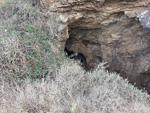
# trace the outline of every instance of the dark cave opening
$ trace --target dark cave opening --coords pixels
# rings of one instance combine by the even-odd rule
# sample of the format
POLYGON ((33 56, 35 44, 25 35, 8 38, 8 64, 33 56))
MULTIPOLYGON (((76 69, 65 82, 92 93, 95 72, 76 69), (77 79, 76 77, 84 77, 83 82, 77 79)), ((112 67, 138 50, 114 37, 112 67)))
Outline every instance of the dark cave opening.
POLYGON ((68 30, 69 37, 66 42, 65 48, 66 56, 67 56, 71 59, 77 60, 80 61, 82 67, 87 71, 91 71, 101 62, 107 62, 108 67, 106 68, 108 72, 113 72, 118 73, 121 77, 126 78, 128 79, 130 83, 136 86, 141 89, 146 89, 150 94, 150 82, 149 73, 145 73, 145 69, 143 68, 144 66, 148 68, 150 68, 149 64, 142 63, 145 62, 150 62, 149 51, 149 44, 150 40, 149 37, 150 32, 142 25, 141 25, 140 21, 135 18, 130 18, 123 13, 125 12, 117 12, 112 14, 111 15, 107 20, 108 22, 106 26, 102 26, 99 28, 87 28, 79 26, 77 26, 81 23, 78 21, 74 23, 72 23, 69 27, 69 32, 68 30))
POLYGON ((76 53, 72 51, 69 51, 66 47, 65 50, 66 56, 70 58, 71 59, 77 60, 82 64, 80 65, 84 68, 86 68, 86 63, 87 65, 86 61, 86 57, 81 53, 76 53))
POLYGON ((82 51, 83 47, 82 49, 81 45, 79 46, 76 45, 80 41, 82 42, 82 40, 74 38, 77 36, 79 36, 80 33, 79 32, 77 33, 75 29, 71 28, 71 25, 70 28, 68 32, 69 33, 69 37, 66 42, 65 46, 65 50, 64 50, 66 54, 67 57, 76 61, 79 61, 80 65, 87 71, 88 71, 87 66, 87 59, 83 52, 82 51), (75 46, 73 46, 74 44, 75 44, 75 46))

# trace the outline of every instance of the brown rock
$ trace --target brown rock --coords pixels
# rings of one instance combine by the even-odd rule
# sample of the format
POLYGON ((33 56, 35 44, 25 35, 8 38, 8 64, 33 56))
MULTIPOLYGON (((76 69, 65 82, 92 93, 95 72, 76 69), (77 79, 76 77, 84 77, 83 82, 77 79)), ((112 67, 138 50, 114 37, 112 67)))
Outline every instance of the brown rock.
POLYGON ((128 78, 130 82, 134 84, 136 82, 136 86, 143 86, 149 89, 150 75, 150 29, 149 31, 150 25, 150 0, 51 0, 47 0, 46 4, 50 4, 48 6, 50 12, 59 14, 59 18, 61 23, 59 30, 63 32, 61 40, 63 49, 64 47, 69 52, 73 52, 82 54, 84 60, 85 67, 88 69, 94 68, 98 64, 103 61, 108 62, 110 71, 114 71, 120 73, 124 77, 128 78))

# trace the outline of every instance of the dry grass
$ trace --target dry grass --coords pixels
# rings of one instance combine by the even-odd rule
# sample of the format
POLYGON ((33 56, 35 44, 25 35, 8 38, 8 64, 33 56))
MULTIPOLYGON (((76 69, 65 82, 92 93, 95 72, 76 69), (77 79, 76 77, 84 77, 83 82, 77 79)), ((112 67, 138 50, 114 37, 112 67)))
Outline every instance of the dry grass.
POLYGON ((48 17, 45 23, 43 23, 43 17, 45 17, 44 13, 39 11, 38 8, 30 6, 30 3, 26 3, 22 1, 16 0, 12 0, 3 5, 0 9, 0 113, 93 113, 150 113, 150 104, 149 97, 146 93, 142 92, 130 84, 125 80, 118 75, 113 73, 108 73, 102 63, 94 72, 86 72, 76 63, 72 61, 68 60, 63 61, 63 56, 57 48, 58 44, 58 40, 57 39, 59 36, 57 29, 59 25, 55 20, 55 16, 48 17))
POLYGON ((75 63, 70 61, 66 61, 56 73, 55 81, 48 78, 45 80, 38 81, 31 83, 27 82, 21 87, 16 84, 16 85, 12 87, 3 81, 1 85, 0 111, 2 113, 46 113, 93 113, 150 113, 150 107, 149 96, 145 93, 143 93, 139 90, 120 77, 116 74, 106 72, 105 68, 100 64, 98 68, 94 72, 90 72, 86 73, 79 65, 75 63))

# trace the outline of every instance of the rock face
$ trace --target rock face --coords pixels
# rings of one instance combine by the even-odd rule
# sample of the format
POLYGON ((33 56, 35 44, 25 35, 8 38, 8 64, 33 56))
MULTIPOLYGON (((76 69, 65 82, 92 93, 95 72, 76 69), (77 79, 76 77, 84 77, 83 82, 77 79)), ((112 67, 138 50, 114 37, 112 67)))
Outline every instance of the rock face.
POLYGON ((45 4, 44 6, 48 8, 51 13, 56 13, 59 15, 60 23, 59 29, 62 33, 62 38, 60 39, 62 43, 62 48, 66 50, 69 53, 79 53, 79 56, 77 58, 81 59, 86 69, 92 69, 98 64, 103 61, 108 63, 109 67, 108 68, 109 71, 120 73, 122 77, 128 78, 131 83, 135 84, 140 87, 145 87, 150 93, 150 28, 150 0, 49 0, 45 0, 45 4))

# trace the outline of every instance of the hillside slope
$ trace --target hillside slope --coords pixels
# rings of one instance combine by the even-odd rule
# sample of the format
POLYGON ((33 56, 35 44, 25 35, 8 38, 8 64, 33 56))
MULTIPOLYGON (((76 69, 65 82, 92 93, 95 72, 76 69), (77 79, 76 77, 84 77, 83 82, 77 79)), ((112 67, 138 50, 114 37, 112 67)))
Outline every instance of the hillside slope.
POLYGON ((87 72, 80 66, 80 62, 71 60, 65 57, 64 52, 61 48, 60 42, 61 34, 58 29, 61 24, 60 19, 58 15, 51 14, 50 16, 47 16, 48 12, 41 10, 37 6, 32 6, 31 2, 27 2, 27 0, 11 0, 6 2, 0 6, 0 113, 93 113, 150 113, 150 98, 148 94, 144 91, 139 90, 117 74, 115 73, 110 73, 105 69, 106 65, 105 63, 99 63, 97 68, 91 72, 87 72))

